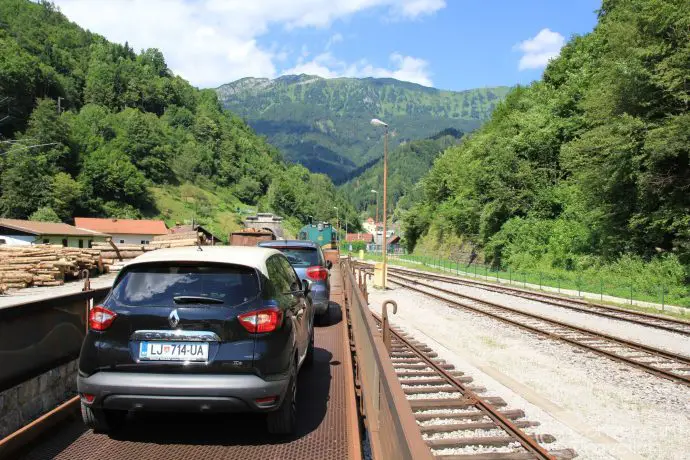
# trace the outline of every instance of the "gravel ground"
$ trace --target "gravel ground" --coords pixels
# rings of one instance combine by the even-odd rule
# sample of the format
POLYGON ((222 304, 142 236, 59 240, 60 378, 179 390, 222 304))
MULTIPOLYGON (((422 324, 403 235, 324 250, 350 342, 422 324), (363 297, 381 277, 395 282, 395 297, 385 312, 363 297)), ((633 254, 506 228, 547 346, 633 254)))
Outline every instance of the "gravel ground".
POLYGON ((685 355, 690 357, 690 337, 668 331, 660 330, 637 324, 585 313, 581 313, 532 300, 465 286, 461 286, 449 283, 433 281, 425 281, 425 283, 435 285, 451 291, 469 295, 485 300, 490 301, 526 312, 538 314, 550 318, 629 340, 637 341, 648 345, 685 355))
POLYGON ((390 315, 392 323, 400 326, 414 337, 430 346, 440 357, 474 378, 476 384, 487 386, 487 395, 503 397, 510 407, 525 410, 526 419, 542 423, 535 432, 554 435, 558 441, 549 445, 549 449, 574 448, 582 459, 690 459, 688 444, 690 434, 690 389, 556 341, 541 338, 483 316, 449 308, 441 302, 407 290, 396 288, 383 292, 370 287, 370 304, 379 314, 382 300, 392 299, 398 303, 398 315, 390 315))

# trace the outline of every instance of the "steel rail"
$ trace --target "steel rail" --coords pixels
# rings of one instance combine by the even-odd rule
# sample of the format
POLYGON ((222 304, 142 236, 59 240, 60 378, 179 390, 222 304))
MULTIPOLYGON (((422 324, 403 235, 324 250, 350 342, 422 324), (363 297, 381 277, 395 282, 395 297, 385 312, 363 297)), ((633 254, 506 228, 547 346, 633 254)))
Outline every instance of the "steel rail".
MULTIPOLYGON (((446 381, 450 385, 458 390, 466 400, 490 418, 496 425, 504 430, 513 438, 518 441, 523 448, 534 455, 536 459, 552 460, 556 459, 534 439, 518 427, 506 417, 496 408, 453 376, 445 369, 428 356, 414 344, 393 329, 388 329, 398 341, 406 345, 416 356, 430 367, 446 381)), ((378 324, 383 324, 382 319, 377 315, 372 313, 378 324)))
POLYGON ((528 290, 519 289, 512 286, 507 286, 460 278, 446 275, 426 273, 417 271, 389 267, 388 272, 400 273, 435 280, 482 289, 494 292, 504 293, 580 312, 638 324, 684 335, 690 336, 690 322, 665 316, 632 310, 576 299, 528 290))
MULTIPOLYGON (((392 280, 392 282, 405 288, 436 298, 445 302, 449 302, 452 306, 471 310, 517 326, 535 333, 566 342, 571 344, 608 357, 615 360, 637 367, 652 374, 690 386, 690 377, 672 373, 667 370, 642 363, 569 337, 541 329, 504 316, 481 309, 410 285, 403 282, 392 280)), ((581 333, 599 340, 605 340, 634 350, 681 363, 690 366, 690 358, 641 344, 594 331, 538 315, 522 311, 492 302, 461 294, 414 280, 410 280, 398 275, 389 274, 389 277, 420 285, 430 289, 446 293, 458 297, 463 297, 472 301, 515 314, 581 333)))

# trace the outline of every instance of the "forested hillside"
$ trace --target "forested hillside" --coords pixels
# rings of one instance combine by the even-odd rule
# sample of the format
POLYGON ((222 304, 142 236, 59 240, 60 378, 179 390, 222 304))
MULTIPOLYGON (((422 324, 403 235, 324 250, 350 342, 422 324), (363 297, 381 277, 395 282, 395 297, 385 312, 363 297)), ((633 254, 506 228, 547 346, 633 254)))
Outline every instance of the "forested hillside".
POLYGON ((351 219, 350 225, 356 225, 356 215, 325 176, 311 175, 302 166, 286 166, 279 152, 257 135, 239 118, 223 110, 213 90, 198 90, 169 71, 163 55, 153 48, 137 53, 128 46, 112 43, 71 23, 49 3, 33 3, 26 0, 4 0, 0 5, 0 128, 2 159, 0 166, 0 213, 5 217, 27 218, 41 208, 39 215, 69 221, 74 215, 126 217, 159 216, 172 220, 195 217, 223 234, 238 225, 237 207, 251 205, 305 221, 308 214, 322 220, 335 217, 335 204, 351 219))
MULTIPOLYGON (((422 176, 430 169, 436 157, 447 148, 458 143, 463 133, 453 129, 448 129, 426 139, 407 142, 389 152, 388 165, 388 209, 392 210, 397 202, 401 207, 406 202, 413 199, 413 189, 422 176)), ((379 212, 381 212, 383 195, 382 190, 383 160, 379 159, 358 174, 346 183, 339 187, 347 197, 350 203, 359 211, 365 211, 366 216, 375 216, 376 210, 376 195, 370 190, 377 190, 382 194, 379 198, 379 212)))
POLYGON ((381 118, 391 125, 391 147, 410 140, 426 138, 444 129, 454 128, 463 132, 469 132, 479 127, 507 92, 507 87, 475 89, 461 92, 445 91, 387 78, 345 78, 327 79, 306 75, 288 75, 274 79, 244 78, 216 89, 224 106, 241 116, 258 132, 267 136, 270 142, 285 152, 286 159, 303 164, 312 171, 326 173, 337 183, 348 181, 354 170, 382 155, 382 132, 369 124, 372 117, 381 118))
POLYGON ((472 241, 483 248, 487 259, 498 265, 526 268, 582 268, 606 266, 624 276, 651 276, 660 273, 681 281, 690 265, 690 11, 686 0, 604 0, 594 32, 572 39, 548 66, 541 81, 513 90, 494 112, 489 122, 459 145, 446 150, 423 181, 423 198, 405 215, 406 239, 411 248, 421 239, 426 247, 452 240, 472 241), (653 260, 647 272, 640 263, 653 260))

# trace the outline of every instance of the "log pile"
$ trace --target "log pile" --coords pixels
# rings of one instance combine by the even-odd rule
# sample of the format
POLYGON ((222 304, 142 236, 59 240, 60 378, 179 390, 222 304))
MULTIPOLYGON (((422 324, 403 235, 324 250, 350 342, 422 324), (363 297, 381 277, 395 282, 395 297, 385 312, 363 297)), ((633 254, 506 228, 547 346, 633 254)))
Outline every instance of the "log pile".
POLYGON ((164 248, 192 246, 199 244, 208 244, 202 233, 187 232, 156 237, 149 245, 135 244, 116 244, 111 242, 93 243, 92 248, 74 248, 55 245, 0 246, 0 294, 11 288, 25 288, 33 286, 60 286, 67 280, 78 278, 83 269, 93 274, 119 270, 125 263, 149 251, 164 248))
POLYGON ((65 280, 77 278, 82 270, 103 272, 103 267, 100 256, 100 251, 95 250, 48 245, 35 245, 31 246, 0 246, 0 291, 4 292, 7 288, 24 288, 32 286, 56 286, 64 284, 65 280))
POLYGON ((194 231, 181 233, 162 235, 154 237, 150 244, 127 244, 110 242, 98 243, 93 243, 93 249, 100 251, 101 258, 106 272, 115 271, 119 270, 125 263, 147 252, 158 249, 202 245, 208 244, 203 234, 194 231))

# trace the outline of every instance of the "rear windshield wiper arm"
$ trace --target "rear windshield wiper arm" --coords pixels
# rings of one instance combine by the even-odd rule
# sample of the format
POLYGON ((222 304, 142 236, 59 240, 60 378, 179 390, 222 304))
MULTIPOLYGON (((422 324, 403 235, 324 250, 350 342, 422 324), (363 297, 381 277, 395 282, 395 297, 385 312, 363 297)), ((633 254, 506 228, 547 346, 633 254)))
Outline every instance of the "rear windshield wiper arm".
POLYGON ((173 299, 175 303, 198 303, 219 304, 223 304, 224 300, 211 297, 199 296, 174 296, 173 299))

